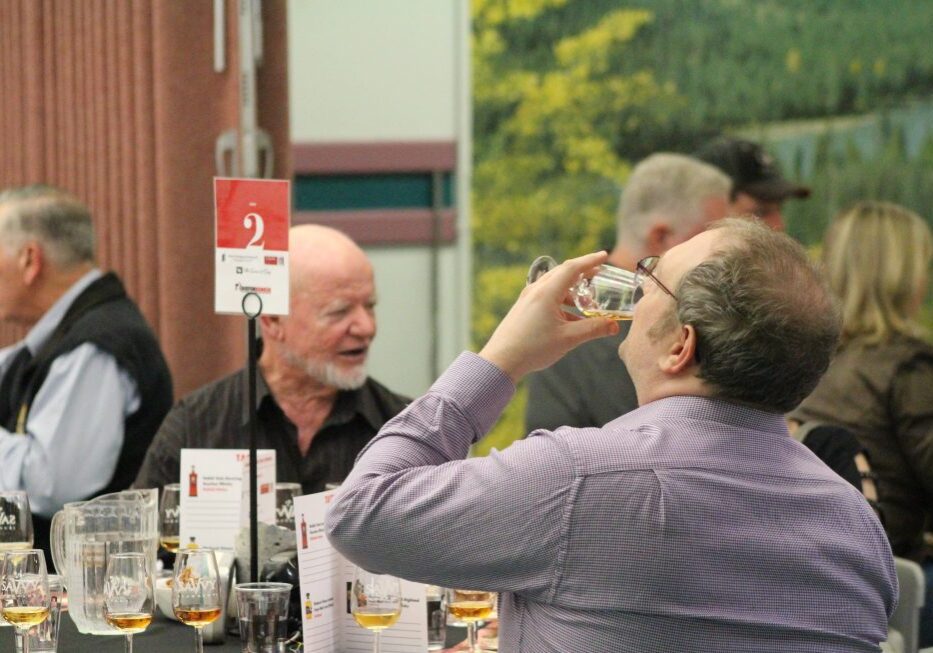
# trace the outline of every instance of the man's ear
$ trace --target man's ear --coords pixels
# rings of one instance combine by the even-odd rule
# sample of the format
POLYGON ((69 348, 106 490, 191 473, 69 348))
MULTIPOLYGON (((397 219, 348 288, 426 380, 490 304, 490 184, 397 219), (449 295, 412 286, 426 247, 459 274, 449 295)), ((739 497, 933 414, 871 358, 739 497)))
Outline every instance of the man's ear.
POLYGON ((663 222, 652 224, 647 233, 645 239, 645 250, 652 255, 660 255, 672 247, 671 238, 674 232, 669 225, 663 222))
POLYGON ((283 322, 281 317, 276 315, 261 315, 259 319, 260 323, 262 338, 268 340, 281 340, 284 335, 283 322))
POLYGON ((677 336, 672 342, 668 350, 661 359, 661 368, 670 375, 680 375, 696 363, 695 358, 697 339, 697 335, 693 325, 681 325, 677 336))
POLYGON ((17 261, 22 275, 23 281, 26 286, 31 286, 37 280, 45 265, 44 252, 41 246, 35 241, 25 243, 19 253, 17 261))

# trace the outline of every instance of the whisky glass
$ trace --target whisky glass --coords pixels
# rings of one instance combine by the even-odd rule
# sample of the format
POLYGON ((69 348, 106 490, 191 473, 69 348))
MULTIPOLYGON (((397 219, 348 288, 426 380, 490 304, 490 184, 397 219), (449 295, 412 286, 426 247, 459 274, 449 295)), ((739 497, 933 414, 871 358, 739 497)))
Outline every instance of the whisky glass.
POLYGON ((203 653, 203 641, 202 628, 216 620, 220 616, 222 608, 222 600, 217 563, 214 550, 202 548, 178 550, 175 563, 172 590, 172 605, 175 616, 182 622, 195 628, 196 632, 196 653, 203 653))
POLYGON ((28 497, 26 491, 5 491, 0 493, 0 551, 23 550, 33 549, 33 527, 28 497))
POLYGON ((477 634, 477 622, 491 618, 494 612, 495 604, 495 593, 487 591, 462 589, 448 589, 446 598, 449 613, 461 621, 467 622, 469 653, 481 653, 482 649, 479 646, 477 634))
POLYGON ((285 644, 288 637, 288 616, 290 596, 292 589, 292 583, 272 582, 238 583, 234 588, 236 602, 242 653, 271 653, 285 650, 285 644))
POLYGON ((160 499, 159 514, 160 545, 167 551, 171 553, 176 553, 180 545, 180 485, 176 483, 164 485, 160 499))
POLYGON ((42 550, 31 549, 4 552, 0 570, 0 602, 3 618, 9 623, 16 627, 20 634, 24 653, 28 653, 29 638, 26 636, 30 628, 43 622, 48 618, 50 609, 50 595, 45 557, 42 550))
MULTIPOLYGON (((632 320, 634 306, 640 297, 641 279, 637 273, 606 264, 599 266, 596 273, 591 277, 581 276, 568 291, 577 310, 587 317, 603 317, 615 320, 632 320)), ((540 256, 534 260, 529 269, 526 285, 530 284, 558 265, 551 256, 540 256)))
POLYGON ((133 653, 133 635, 144 631, 152 621, 154 600, 152 575, 145 554, 140 553, 117 553, 109 556, 105 573, 104 596, 104 615, 107 622, 125 634, 126 640, 125 653, 133 653))
POLYGON ((358 625, 374 633, 373 653, 380 653, 380 642, 381 632, 395 623, 401 615, 401 584, 399 579, 388 575, 371 573, 357 566, 351 588, 351 613, 358 625))

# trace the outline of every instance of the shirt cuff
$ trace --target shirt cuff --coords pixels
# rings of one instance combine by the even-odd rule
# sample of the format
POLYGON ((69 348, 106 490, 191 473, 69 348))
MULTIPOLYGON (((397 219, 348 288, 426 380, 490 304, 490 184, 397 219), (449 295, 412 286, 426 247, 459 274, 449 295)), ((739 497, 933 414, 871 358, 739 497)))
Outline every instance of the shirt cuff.
POLYGON ((510 378, 505 373, 492 363, 471 352, 462 352, 432 386, 429 392, 451 400, 470 416, 481 433, 486 433, 493 425, 514 395, 516 389, 510 378))

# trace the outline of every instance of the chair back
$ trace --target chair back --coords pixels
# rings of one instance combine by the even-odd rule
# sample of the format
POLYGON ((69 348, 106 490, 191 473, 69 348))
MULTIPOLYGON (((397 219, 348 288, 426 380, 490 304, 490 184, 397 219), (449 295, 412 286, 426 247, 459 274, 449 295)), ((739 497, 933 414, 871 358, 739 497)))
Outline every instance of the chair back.
POLYGON ((925 588, 925 579, 922 567, 914 561, 895 556, 896 570, 899 586, 899 599, 897 607, 889 621, 889 629, 894 628, 903 636, 903 653, 916 653, 919 649, 919 632, 920 610, 924 604, 925 588))

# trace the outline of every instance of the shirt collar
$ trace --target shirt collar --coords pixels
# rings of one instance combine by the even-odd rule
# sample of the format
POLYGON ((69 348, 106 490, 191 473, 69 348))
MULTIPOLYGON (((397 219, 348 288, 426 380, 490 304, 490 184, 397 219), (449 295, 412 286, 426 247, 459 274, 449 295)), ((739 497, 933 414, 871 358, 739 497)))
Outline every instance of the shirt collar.
POLYGON ((25 336, 24 343, 32 355, 36 355, 60 323, 68 309, 77 297, 90 285, 102 276, 102 272, 96 268, 88 272, 79 279, 63 294, 56 301, 43 315, 40 319, 25 336))
POLYGON ((639 425, 667 419, 698 419, 716 422, 732 427, 758 430, 784 436, 788 435, 787 425, 783 415, 714 398, 697 396, 674 396, 653 401, 626 414, 610 423, 626 428, 633 428, 639 425))
MULTIPOLYGON (((364 418, 376 432, 380 429, 385 421, 381 414, 368 379, 358 390, 343 390, 338 392, 333 406, 330 413, 325 420, 321 428, 348 423, 358 414, 364 418)), ((266 400, 270 402, 280 410, 262 373, 257 366, 257 385, 255 409, 258 415, 266 400)), ((243 401, 242 422, 245 427, 249 422, 249 410, 248 401, 243 401)), ((242 373, 243 382, 247 389, 245 394, 248 398, 248 370, 244 369, 242 373)), ((261 354, 262 344, 260 339, 257 350, 257 357, 261 354)))

